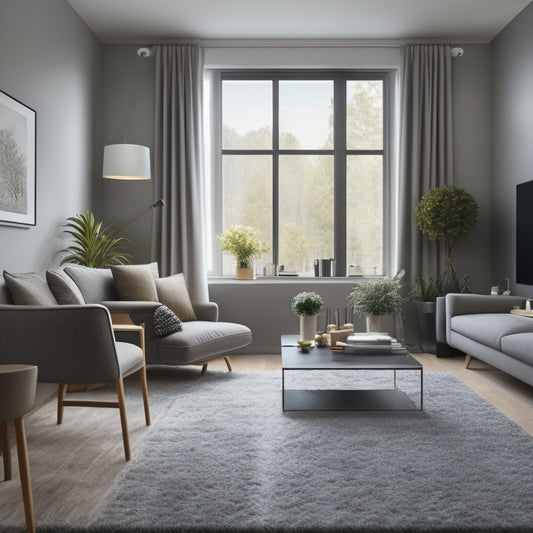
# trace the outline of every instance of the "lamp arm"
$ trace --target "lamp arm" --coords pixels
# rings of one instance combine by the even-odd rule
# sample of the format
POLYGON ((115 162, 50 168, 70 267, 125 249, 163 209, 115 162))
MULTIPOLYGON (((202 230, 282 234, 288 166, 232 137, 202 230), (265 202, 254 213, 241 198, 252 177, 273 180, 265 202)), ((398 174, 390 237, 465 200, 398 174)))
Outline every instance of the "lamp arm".
POLYGON ((118 227, 109 232, 108 235, 110 237, 117 233, 124 228, 142 216, 150 213, 154 207, 163 207, 165 202, 161 199, 152 204, 129 220, 122 224, 118 227))

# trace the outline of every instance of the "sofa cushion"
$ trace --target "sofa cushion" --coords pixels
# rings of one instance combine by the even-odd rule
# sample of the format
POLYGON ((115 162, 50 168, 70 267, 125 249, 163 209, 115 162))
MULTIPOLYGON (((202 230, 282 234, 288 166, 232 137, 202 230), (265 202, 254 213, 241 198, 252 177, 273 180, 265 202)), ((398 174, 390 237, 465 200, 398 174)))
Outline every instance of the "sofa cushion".
POLYGON ((154 332, 156 336, 165 336, 177 332, 182 331, 183 327, 181 322, 174 312, 164 305, 161 305, 155 309, 153 313, 152 320, 154 328, 154 332))
POLYGON ((36 273, 14 273, 3 272, 5 282, 13 301, 17 305, 57 305, 57 301, 54 296, 43 277, 36 273))
POLYGON ((501 342, 502 350, 504 353, 533 366, 533 333, 520 333, 518 334, 508 335, 502 338, 501 342))
POLYGON ((183 274, 181 273, 163 278, 159 278, 155 280, 157 291, 158 301, 169 308, 179 317, 181 321, 192 321, 197 320, 190 298, 183 274))
POLYGON ((51 271, 47 271, 46 276, 47 282, 49 287, 57 301, 61 305, 79 305, 85 303, 82 295, 78 288, 71 278, 59 272, 51 271))
POLYGON ((114 279, 116 289, 121 300, 126 301, 158 301, 158 297, 155 283, 155 279, 151 271, 147 266, 141 265, 121 265, 111 267, 111 271, 114 279))
POLYGON ((533 320, 528 318, 508 313, 482 313, 484 314, 457 315, 452 317, 450 323, 452 331, 460 334, 482 344, 493 348, 497 350, 501 350, 501 342, 503 337, 514 334, 519 333, 533 332, 533 320))
POLYGON ((113 276, 110 269, 106 268, 92 268, 79 265, 74 266, 66 266, 64 270, 69 277, 73 280, 79 289, 86 303, 97 303, 108 300, 118 300, 118 295, 115 286, 113 276))
POLYGON ((159 362, 166 364, 190 364, 203 362, 231 352, 248 345, 251 341, 252 337, 250 329, 243 325, 234 323, 220 322, 190 321, 182 324, 183 328, 181 332, 169 335, 160 339, 157 348, 159 362))

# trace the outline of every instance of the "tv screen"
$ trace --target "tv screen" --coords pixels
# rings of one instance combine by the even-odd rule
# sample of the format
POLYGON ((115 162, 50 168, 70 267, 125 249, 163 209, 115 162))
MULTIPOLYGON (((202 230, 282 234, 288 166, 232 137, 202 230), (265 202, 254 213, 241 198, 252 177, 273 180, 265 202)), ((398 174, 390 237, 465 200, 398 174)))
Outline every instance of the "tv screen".
POLYGON ((522 284, 533 285, 533 180, 524 183, 518 184, 516 192, 516 279, 517 283, 522 284))

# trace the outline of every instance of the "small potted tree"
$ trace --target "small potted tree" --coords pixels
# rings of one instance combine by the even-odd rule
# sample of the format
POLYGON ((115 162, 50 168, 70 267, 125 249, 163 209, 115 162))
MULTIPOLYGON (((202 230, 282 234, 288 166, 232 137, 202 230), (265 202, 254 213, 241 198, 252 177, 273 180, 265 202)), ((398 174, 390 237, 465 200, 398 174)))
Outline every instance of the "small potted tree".
POLYGON ((293 298, 291 306, 292 310, 300 319, 300 329, 299 340, 305 343, 306 342, 313 343, 315 338, 317 327, 317 315, 320 314, 323 308, 323 300, 321 296, 311 290, 310 292, 302 292, 298 294, 293 298))
POLYGON ((417 278, 416 286, 412 293, 415 303, 422 347, 426 351, 436 350, 439 356, 439 343, 443 344, 440 351, 447 352, 447 345, 442 338, 442 331, 445 331, 444 318, 444 296, 451 292, 470 292, 470 283, 468 275, 459 275, 456 270, 453 261, 455 246, 458 240, 468 234, 476 224, 478 211, 478 205, 470 193, 453 185, 444 185, 430 190, 422 198, 415 208, 415 215, 417 226, 428 239, 438 241, 446 253, 448 268, 435 279, 430 276, 425 279, 417 278), (437 307, 442 308, 439 318, 437 321, 437 307))
POLYGON ((257 230, 249 226, 235 225, 228 227, 224 232, 218 235, 222 251, 228 252, 236 257, 236 279, 254 279, 254 272, 253 268, 254 260, 268 252, 269 247, 260 241, 257 230))
POLYGON ((401 281, 405 271, 401 271, 393 278, 388 278, 371 281, 363 281, 355 284, 348 298, 349 301, 357 312, 366 317, 366 326, 368 332, 372 331, 377 332, 381 331, 381 320, 382 316, 401 312, 404 299, 401 293, 401 281))

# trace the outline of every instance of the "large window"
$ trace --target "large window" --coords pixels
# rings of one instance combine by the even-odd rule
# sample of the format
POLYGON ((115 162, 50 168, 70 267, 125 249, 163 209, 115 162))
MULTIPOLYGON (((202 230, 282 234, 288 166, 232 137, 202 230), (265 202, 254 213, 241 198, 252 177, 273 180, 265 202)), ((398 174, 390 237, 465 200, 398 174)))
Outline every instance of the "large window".
MULTIPOLYGON (((385 265, 388 221, 388 120, 387 74, 371 72, 263 71, 218 71, 214 77, 213 91, 215 136, 212 148, 216 160, 212 191, 214 217, 212 221, 214 235, 231 225, 240 224, 256 227, 271 251, 256 263, 259 275, 266 264, 284 265, 284 270, 314 276, 314 259, 335 258, 335 275, 346 276, 350 265, 359 265, 364 274, 383 274, 385 265)), ((219 256, 217 248, 213 256, 213 274, 233 274, 235 265, 231 256, 219 256)))

